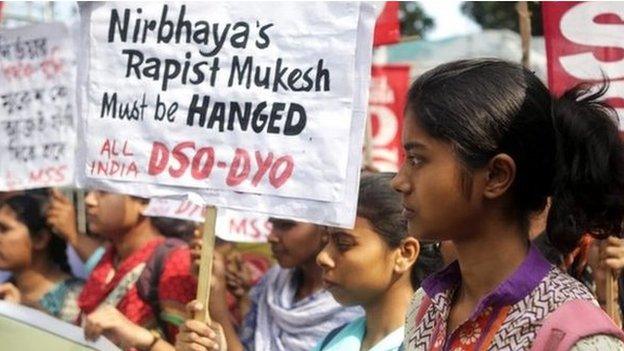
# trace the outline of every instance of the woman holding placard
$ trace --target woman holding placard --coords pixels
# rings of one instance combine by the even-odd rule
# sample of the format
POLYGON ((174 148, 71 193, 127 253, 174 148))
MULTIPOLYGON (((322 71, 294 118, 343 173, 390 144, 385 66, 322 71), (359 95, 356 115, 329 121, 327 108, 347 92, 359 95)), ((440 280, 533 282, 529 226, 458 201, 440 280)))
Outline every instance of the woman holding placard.
POLYGON ((405 344, 407 350, 604 350, 624 349, 624 335, 598 306, 592 295, 582 284, 549 263, 529 241, 529 215, 543 210, 550 195, 552 203, 547 222, 547 232, 555 247, 564 253, 573 249, 585 232, 599 238, 621 234, 624 214, 624 157, 615 117, 605 105, 597 101, 606 91, 592 92, 577 88, 556 99, 533 73, 517 64, 493 59, 457 61, 442 65, 420 76, 410 87, 402 140, 407 158, 392 184, 402 195, 409 232, 425 240, 452 240, 458 260, 422 282, 423 294, 412 301, 407 318, 405 344))
POLYGON ((195 297, 198 280, 192 275, 190 250, 186 244, 178 240, 166 239, 150 219, 142 214, 147 204, 146 199, 100 191, 90 191, 85 198, 88 224, 90 231, 109 241, 110 245, 91 273, 79 298, 85 335, 89 339, 96 339, 102 334, 123 347, 144 350, 172 350, 178 326, 186 317, 185 305, 195 297))
POLYGON ((393 174, 388 173, 364 174, 360 182, 356 220, 354 229, 330 229, 328 243, 317 257, 317 263, 324 269, 323 279, 328 289, 337 301, 344 305, 358 305, 363 307, 366 313, 364 317, 359 318, 330 332, 315 350, 322 351, 356 351, 363 350, 386 351, 396 351, 402 349, 404 334, 405 315, 411 298, 423 278, 441 265, 441 256, 433 257, 431 250, 426 251, 426 255, 438 263, 428 267, 419 256, 420 244, 414 237, 408 235, 399 194, 393 190, 390 184, 393 174))
POLYGON ((53 234, 51 228, 46 224, 45 208, 48 202, 47 196, 42 193, 37 194, 31 191, 9 197, 0 202, 0 270, 12 271, 12 277, 9 282, 0 285, 0 298, 36 308, 67 322, 74 323, 77 319, 80 311, 77 304, 77 298, 83 286, 83 281, 72 276, 66 254, 66 245, 64 241, 53 234))
MULTIPOLYGON (((271 219, 273 226, 268 238, 273 254, 279 265, 271 269, 250 292, 251 308, 244 318, 239 337, 231 321, 225 300, 225 272, 223 260, 220 255, 215 255, 215 263, 213 267, 213 284, 210 302, 210 316, 216 324, 212 330, 206 324, 188 319, 180 329, 180 336, 176 345, 177 350, 203 350, 220 349, 217 340, 221 327, 227 341, 227 350, 284 351, 307 351, 312 349, 329 331, 362 315, 361 308, 343 308, 322 285, 322 269, 316 264, 316 256, 325 245, 323 228, 316 225, 285 220, 271 219)), ((198 303, 191 303, 188 308, 193 312, 200 311, 202 306, 198 303)))

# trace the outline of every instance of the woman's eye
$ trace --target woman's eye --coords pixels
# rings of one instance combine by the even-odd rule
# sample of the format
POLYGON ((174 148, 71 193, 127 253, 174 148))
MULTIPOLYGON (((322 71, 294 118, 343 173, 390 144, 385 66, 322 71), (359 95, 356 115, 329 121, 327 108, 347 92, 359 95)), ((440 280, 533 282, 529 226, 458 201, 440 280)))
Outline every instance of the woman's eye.
POLYGON ((421 164, 422 160, 419 156, 411 155, 410 154, 407 158, 409 163, 414 166, 417 166, 421 164))
POLYGON ((337 244, 338 246, 343 247, 348 247, 352 244, 350 242, 344 241, 338 241, 337 244))
POLYGON ((353 244, 352 240, 347 239, 338 235, 334 235, 332 238, 333 243, 337 249, 341 251, 345 251, 352 247, 354 245, 353 244))

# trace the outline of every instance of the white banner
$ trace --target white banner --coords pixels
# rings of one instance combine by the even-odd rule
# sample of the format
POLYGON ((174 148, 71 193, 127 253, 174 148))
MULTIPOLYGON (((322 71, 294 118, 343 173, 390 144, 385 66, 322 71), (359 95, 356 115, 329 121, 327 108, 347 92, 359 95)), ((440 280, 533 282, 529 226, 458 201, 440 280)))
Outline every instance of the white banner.
MULTIPOLYGON (((216 232, 216 236, 224 240, 236 242, 267 242, 267 237, 271 230, 271 224, 268 217, 252 213, 221 208, 217 211, 216 232)), ((182 200, 163 198, 152 198, 149 203, 143 214, 147 216, 152 216, 173 218, 197 222, 204 222, 203 212, 205 207, 190 200, 182 200)))
POLYGON ((375 6, 361 3, 216 3, 167 5, 130 5, 114 3, 104 5, 94 4, 82 7, 83 25, 82 55, 90 59, 81 62, 81 114, 84 118, 85 152, 80 154, 79 184, 146 197, 199 194, 207 204, 258 212, 277 217, 348 227, 353 225, 368 91, 375 6), (213 36, 230 27, 228 34, 211 38, 205 46, 196 42, 202 37, 195 30, 207 21, 213 36), (206 71, 202 82, 189 78, 198 69, 214 68, 213 81, 206 71), (159 29, 162 22, 173 23, 173 36, 165 40, 159 29), (249 60, 254 61, 249 88, 245 79, 239 84, 241 71, 246 78, 249 60), (136 107, 133 102, 127 111, 120 103, 130 96, 138 100, 136 107), (234 28, 250 34, 247 40, 242 33, 234 40, 234 28), (267 71, 272 80, 268 86, 261 83, 267 71), (173 77, 177 67, 175 62, 181 62, 181 75, 173 77), (133 19, 149 19, 138 27, 133 19), (264 105, 264 113, 258 112, 254 120, 254 110, 264 105), (145 61, 140 64, 137 51, 141 51, 145 61), (209 108, 202 119, 203 106, 204 101, 209 108), (186 24, 190 24, 192 35, 188 37, 186 24), (188 65, 186 80, 181 76, 188 65), (113 118, 113 103, 118 107, 113 118), (146 73, 159 71, 149 78, 146 73), (158 115, 165 110, 169 117, 158 115))
POLYGON ((204 206, 188 200, 182 200, 163 198, 152 198, 143 213, 144 216, 166 217, 198 222, 204 222, 204 206))
POLYGON ((73 180, 75 145, 76 141, 75 119, 75 59, 72 47, 72 41, 67 27, 59 22, 25 27, 17 29, 0 31, 0 191, 8 191, 50 186, 60 186, 72 184, 73 180))
POLYGON ((220 238, 224 240, 236 242, 267 242, 267 238, 271 231, 272 225, 269 221, 269 217, 249 212, 232 210, 223 208, 218 210, 217 214, 216 231, 216 235, 220 238))

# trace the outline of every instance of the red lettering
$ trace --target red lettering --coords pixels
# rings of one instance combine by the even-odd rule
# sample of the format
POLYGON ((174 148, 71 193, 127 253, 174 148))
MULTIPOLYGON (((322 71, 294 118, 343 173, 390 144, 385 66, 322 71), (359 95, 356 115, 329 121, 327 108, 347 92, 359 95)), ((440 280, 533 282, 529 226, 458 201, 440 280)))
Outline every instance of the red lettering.
POLYGON ((49 167, 32 171, 29 174, 28 178, 30 183, 35 183, 41 185, 47 185, 53 183, 57 183, 65 181, 66 177, 66 173, 67 167, 66 165, 55 167, 49 167))
POLYGON ((193 204, 193 208, 192 209, 189 213, 189 216, 192 217, 198 212, 202 211, 203 207, 204 206, 198 206, 200 205, 193 204))
POLYGON ((270 167, 273 160, 273 153, 270 151, 266 159, 262 160, 262 156, 260 152, 256 150, 255 155, 256 161, 258 166, 258 170, 255 174, 252 180, 252 185, 257 186, 262 179, 262 178, 270 167))
POLYGON ((119 163, 116 161, 114 160, 110 162, 110 166, 109 173, 111 175, 115 175, 120 169, 121 168, 119 163))
POLYGON ((46 59, 41 63, 41 70, 47 79, 51 79, 63 71, 63 62, 55 57, 58 51, 58 48, 54 48, 52 51, 52 55, 46 59))
POLYGON ((106 156, 110 158, 111 154, 111 150, 110 141, 111 140, 107 139, 106 140, 102 146, 101 150, 100 151, 100 155, 102 155, 105 153, 108 155, 106 156))
POLYGON ((137 165, 135 161, 131 161, 128 165, 128 163, 121 162, 114 160, 109 160, 107 161, 92 161, 90 168, 91 168, 90 173, 99 175, 123 177, 127 178, 131 176, 135 178, 138 176, 139 170, 137 165))
POLYGON ((42 179, 45 173, 43 169, 38 169, 40 170, 32 171, 30 172, 29 177, 29 181, 35 183, 42 182, 42 179))
POLYGON ((230 222, 230 232, 241 234, 239 233, 245 234, 246 232, 246 219, 242 219, 240 220, 238 226, 236 223, 236 219, 231 219, 230 222))
POLYGON ((292 156, 289 155, 278 158, 271 168, 269 175, 269 181, 272 186, 277 189, 283 185, 291 176, 293 172, 294 168, 294 162, 292 156), (282 172, 278 176, 277 174, 281 165, 284 165, 282 172))
POLYGON ((133 160, 130 164, 126 173, 126 176, 130 174, 131 172, 134 173, 134 177, 135 179, 138 175, 138 167, 134 161, 133 160))
POLYGON ((257 224, 257 220, 256 219, 252 219, 250 223, 251 224, 252 232, 249 233, 250 236, 257 239, 258 238, 261 236, 261 233, 256 224, 257 224))
POLYGON ((181 214, 188 210, 189 208, 190 206, 191 208, 192 203, 188 201, 183 201, 178 207, 175 212, 175 214, 181 214))
POLYGON ((169 173, 172 177, 177 178, 181 177, 184 173, 190 164, 190 161, 186 155, 181 151, 186 148, 190 148, 195 149, 195 143, 190 141, 186 141, 188 142, 183 142, 175 146, 171 153, 174 158, 178 161, 180 165, 178 169, 175 169, 172 167, 169 168, 169 173))
POLYGON ((250 160, 249 155, 247 151, 243 149, 237 148, 235 154, 234 160, 231 165, 226 181, 227 186, 235 186, 240 184, 246 179, 250 172, 250 160), (242 169, 239 171, 240 166, 242 162, 242 169))
POLYGON ((212 169, 214 165, 214 149, 211 147, 206 147, 198 150, 192 161, 192 166, 191 173, 193 178, 199 180, 208 178, 210 176, 212 169), (201 167, 202 159, 204 158, 204 154, 206 159, 203 164, 201 167))
POLYGON ((163 172, 168 164, 169 156, 169 151, 166 145, 162 143, 158 142, 154 142, 148 168, 148 175, 157 175, 163 172))
POLYGON ((128 141, 124 141, 124 144, 122 152, 123 156, 134 156, 134 153, 129 150, 128 145, 128 141))
POLYGON ((107 175, 108 171, 108 164, 109 163, 105 162, 98 161, 98 168, 97 173, 100 174, 104 173, 103 174, 107 175))
POLYGON ((55 182, 63 182, 65 179, 65 171, 68 167, 64 165, 57 168, 53 167, 48 170, 48 173, 52 173, 53 174, 49 177, 55 182))
POLYGON ((266 233, 270 233, 272 229, 272 223, 269 221, 265 221, 264 223, 265 231, 266 233))

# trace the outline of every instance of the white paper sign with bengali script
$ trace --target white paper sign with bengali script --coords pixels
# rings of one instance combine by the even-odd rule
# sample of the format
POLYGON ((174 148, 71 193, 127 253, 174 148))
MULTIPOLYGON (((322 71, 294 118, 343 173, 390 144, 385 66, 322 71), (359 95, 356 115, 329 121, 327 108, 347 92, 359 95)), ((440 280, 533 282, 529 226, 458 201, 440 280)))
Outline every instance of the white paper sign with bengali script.
POLYGON ((207 204, 250 211, 272 216, 339 226, 353 226, 369 84, 373 25, 379 6, 363 3, 316 3, 200 3, 152 4, 120 3, 91 4, 82 7, 83 29, 79 103, 83 120, 84 150, 80 153, 79 184, 147 197, 199 194, 207 204))
POLYGON ((0 192, 50 186, 60 186, 72 184, 73 180, 76 137, 75 120, 75 87, 76 77, 75 58, 72 46, 73 41, 66 26, 60 23, 49 23, 8 30, 0 30, 0 192))

